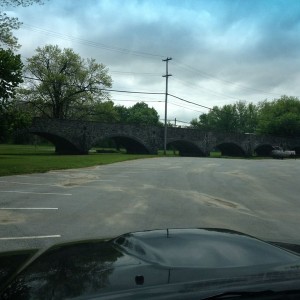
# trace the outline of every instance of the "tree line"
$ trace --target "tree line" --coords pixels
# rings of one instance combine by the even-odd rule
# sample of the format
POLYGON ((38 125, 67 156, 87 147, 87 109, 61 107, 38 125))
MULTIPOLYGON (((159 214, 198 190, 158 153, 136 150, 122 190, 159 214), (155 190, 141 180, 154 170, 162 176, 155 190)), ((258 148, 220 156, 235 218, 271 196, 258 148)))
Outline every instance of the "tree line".
POLYGON ((228 131, 232 132, 258 134, 264 134, 293 137, 300 136, 300 100, 296 97, 283 95, 279 98, 271 101, 264 100, 256 104, 240 101, 220 107, 214 106, 208 113, 200 115, 198 119, 193 119, 191 122, 191 127, 206 130, 228 131))

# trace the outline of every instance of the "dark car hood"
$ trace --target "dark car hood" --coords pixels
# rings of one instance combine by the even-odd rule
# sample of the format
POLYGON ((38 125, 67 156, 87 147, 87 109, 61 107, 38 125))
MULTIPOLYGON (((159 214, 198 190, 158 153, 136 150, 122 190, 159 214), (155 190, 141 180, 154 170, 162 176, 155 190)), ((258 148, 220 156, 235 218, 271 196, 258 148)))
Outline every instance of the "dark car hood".
POLYGON ((0 265, 1 295, 3 299, 60 299, 82 297, 91 297, 95 295, 110 295, 127 291, 133 292, 138 289, 169 286, 186 284, 190 282, 212 282, 216 284, 229 281, 233 278, 236 283, 244 278, 252 278, 259 282, 263 279, 273 281, 284 279, 300 279, 300 258, 297 254, 238 232, 220 229, 168 229, 129 233, 110 240, 104 240, 83 241, 54 246, 44 252, 28 251, 4 253, 0 256, 0 265))

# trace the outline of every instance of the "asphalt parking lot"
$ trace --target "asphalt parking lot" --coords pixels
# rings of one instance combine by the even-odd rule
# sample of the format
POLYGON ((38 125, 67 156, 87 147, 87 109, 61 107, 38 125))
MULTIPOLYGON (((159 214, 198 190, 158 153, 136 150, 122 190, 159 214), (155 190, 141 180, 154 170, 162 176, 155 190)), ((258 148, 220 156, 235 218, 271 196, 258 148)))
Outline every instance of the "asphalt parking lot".
POLYGON ((298 229, 300 224, 300 186, 299 182, 300 160, 253 160, 197 158, 153 158, 73 170, 53 171, 47 173, 0 177, 0 251, 51 246, 57 243, 82 239, 109 238, 129 231, 173 227, 213 227, 233 229, 268 240, 300 243, 300 234, 298 229))

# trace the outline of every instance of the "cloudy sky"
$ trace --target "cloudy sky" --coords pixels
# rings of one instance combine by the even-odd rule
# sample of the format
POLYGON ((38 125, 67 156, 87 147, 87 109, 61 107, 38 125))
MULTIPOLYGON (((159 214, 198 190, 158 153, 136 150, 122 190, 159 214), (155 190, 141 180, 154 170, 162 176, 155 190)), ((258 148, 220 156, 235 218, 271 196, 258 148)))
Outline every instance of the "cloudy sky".
MULTIPOLYGON (((29 7, 7 8, 10 14, 18 17, 23 23, 22 28, 15 32, 22 46, 19 52, 24 59, 33 55, 36 48, 48 44, 56 44, 63 48, 70 47, 84 58, 92 57, 108 66, 113 80, 113 88, 119 90, 157 92, 165 92, 165 80, 162 76, 166 66, 162 59, 172 57, 169 63, 169 94, 209 107, 233 103, 239 100, 244 100, 255 103, 265 99, 273 100, 281 95, 300 96, 300 1, 292 0, 105 0, 45 0, 45 5, 34 5, 29 7)), ((208 110, 199 106, 189 104, 173 97, 168 97, 168 118, 187 122, 208 110)), ((164 95, 137 95, 111 92, 111 97, 118 104, 129 106, 140 100, 157 109, 162 119, 164 116, 164 95)))

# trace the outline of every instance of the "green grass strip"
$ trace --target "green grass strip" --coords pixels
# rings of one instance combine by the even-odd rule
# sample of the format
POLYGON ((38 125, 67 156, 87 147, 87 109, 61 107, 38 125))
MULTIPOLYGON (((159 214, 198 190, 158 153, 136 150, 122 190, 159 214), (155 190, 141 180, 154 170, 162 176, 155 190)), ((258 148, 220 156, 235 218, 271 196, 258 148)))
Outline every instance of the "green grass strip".
POLYGON ((0 176, 33 173, 40 173, 52 170, 67 169, 78 168, 109 164, 119 162, 144 158, 158 157, 154 155, 125 154, 123 153, 91 153, 88 155, 56 155, 54 151, 54 147, 48 146, 18 145, 14 145, 0 144, 0 176))

